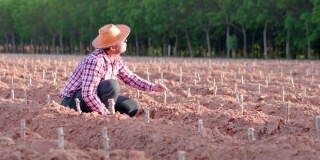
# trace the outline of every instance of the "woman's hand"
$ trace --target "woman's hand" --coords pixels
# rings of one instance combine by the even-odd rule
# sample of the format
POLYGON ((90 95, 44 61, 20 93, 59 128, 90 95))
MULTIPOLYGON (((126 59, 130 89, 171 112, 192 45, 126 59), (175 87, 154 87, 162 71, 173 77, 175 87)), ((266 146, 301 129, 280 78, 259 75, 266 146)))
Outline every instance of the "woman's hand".
POLYGON ((163 84, 161 83, 157 83, 153 85, 152 88, 153 91, 160 92, 165 90, 167 92, 171 91, 163 84))

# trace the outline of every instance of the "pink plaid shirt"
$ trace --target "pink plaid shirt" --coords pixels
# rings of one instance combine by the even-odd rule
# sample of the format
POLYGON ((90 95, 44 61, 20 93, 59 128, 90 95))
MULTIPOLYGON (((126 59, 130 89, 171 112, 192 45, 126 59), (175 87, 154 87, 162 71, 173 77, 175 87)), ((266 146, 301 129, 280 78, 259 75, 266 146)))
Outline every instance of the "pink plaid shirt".
POLYGON ((127 85, 140 90, 148 91, 152 91, 152 87, 153 83, 143 79, 130 71, 125 65, 121 57, 120 56, 112 62, 106 54, 103 49, 96 49, 87 57, 80 62, 71 75, 68 80, 64 88, 60 94, 60 97, 67 96, 65 97, 70 97, 77 91, 82 88, 82 95, 83 99, 90 108, 100 114, 105 115, 109 113, 109 112, 103 103, 102 103, 97 94, 97 88, 101 80, 115 79, 118 78, 122 81, 127 85))

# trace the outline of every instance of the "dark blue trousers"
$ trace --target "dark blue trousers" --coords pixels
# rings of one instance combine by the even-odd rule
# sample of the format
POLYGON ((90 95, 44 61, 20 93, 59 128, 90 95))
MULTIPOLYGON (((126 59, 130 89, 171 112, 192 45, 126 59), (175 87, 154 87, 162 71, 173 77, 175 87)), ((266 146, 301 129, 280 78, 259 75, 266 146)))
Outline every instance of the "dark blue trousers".
MULTIPOLYGON (((129 97, 125 96, 119 95, 120 87, 118 81, 112 79, 110 80, 105 80, 100 82, 97 89, 98 95, 101 101, 107 108, 109 107, 108 103, 108 99, 114 98, 115 102, 115 109, 116 113, 118 111, 122 114, 124 113, 132 117, 136 114, 139 108, 139 105, 137 101, 129 97)), ((80 107, 82 112, 92 112, 92 109, 87 106, 82 97, 82 89, 81 89, 77 91, 70 97, 64 97, 61 103, 63 106, 67 106, 77 111, 76 105, 75 98, 78 98, 80 101, 80 107)))

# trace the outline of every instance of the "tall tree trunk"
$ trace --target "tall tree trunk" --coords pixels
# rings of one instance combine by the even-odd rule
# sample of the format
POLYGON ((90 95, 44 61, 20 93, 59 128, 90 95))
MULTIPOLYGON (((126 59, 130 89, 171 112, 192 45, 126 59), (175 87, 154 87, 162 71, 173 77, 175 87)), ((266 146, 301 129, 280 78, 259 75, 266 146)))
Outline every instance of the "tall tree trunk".
MULTIPOLYGON (((70 48, 70 52, 68 53, 73 54, 76 52, 76 46, 73 45, 73 39, 71 35, 70 36, 69 42, 70 48)), ((79 44, 79 54, 81 54, 81 53, 82 47, 81 49, 82 45, 81 47, 82 43, 80 39, 79 44)))
POLYGON ((29 51, 30 53, 34 53, 33 40, 33 38, 31 38, 29 46, 29 51))
POLYGON ((136 32, 135 34, 135 39, 136 51, 136 55, 139 56, 139 47, 138 36, 136 32))
POLYGON ((222 47, 223 49, 222 44, 221 36, 219 36, 219 43, 218 41, 219 45, 218 49, 219 55, 221 58, 222 56, 222 47))
POLYGON ((311 58, 311 54, 310 49, 311 51, 310 47, 311 48, 309 37, 309 28, 307 23, 306 25, 306 30, 307 44, 307 59, 310 59, 311 58))
POLYGON ((56 39, 56 35, 53 35, 52 38, 52 53, 56 53, 55 49, 56 45, 55 43, 56 39))
POLYGON ((310 59, 311 59, 311 51, 310 53, 311 49, 311 45, 309 40, 308 42, 307 47, 307 58, 310 59))
POLYGON ((311 59, 311 46, 310 41, 308 41, 307 48, 307 55, 308 59, 311 59))
POLYGON ((179 35, 178 31, 176 31, 175 36, 175 43, 173 51, 173 56, 176 57, 178 56, 178 52, 176 51, 178 51, 178 47, 179 43, 178 45, 179 41, 179 35))
POLYGON ((17 52, 16 47, 15 37, 13 31, 11 34, 12 48, 12 52, 15 53, 17 52))
POLYGON ((83 41, 81 39, 79 42, 79 54, 83 54, 83 41))
POLYGON ((227 23, 227 27, 226 38, 226 42, 227 54, 227 58, 230 58, 230 48, 228 46, 230 35, 230 27, 229 23, 227 23))
POLYGON ((190 57, 193 57, 193 53, 191 44, 189 39, 188 32, 189 31, 185 30, 184 29, 186 37, 189 51, 190 55, 190 57))
POLYGON ((64 48, 63 44, 62 33, 59 34, 60 50, 61 54, 65 53, 64 52, 64 48))
POLYGON ((36 53, 36 42, 35 38, 32 38, 31 44, 32 46, 32 53, 36 53))
POLYGON ((23 47, 24 43, 23 45, 23 40, 21 36, 20 39, 20 48, 19 52, 22 53, 24 53, 24 45, 23 47))
POLYGON ((166 49, 167 47, 167 45, 164 39, 163 41, 162 52, 162 56, 165 56, 167 51, 166 49))
POLYGON ((265 22, 263 33, 263 37, 264 51, 264 58, 267 59, 268 52, 267 43, 267 22, 265 22))
POLYGON ((211 58, 212 56, 212 54, 210 41, 209 28, 207 28, 209 27, 205 28, 206 37, 207 43, 207 49, 210 56, 211 58))
POLYGON ((255 39, 256 31, 258 30, 255 30, 253 35, 252 38, 252 44, 251 49, 252 57, 255 58, 255 51, 254 47, 255 43, 255 39))
POLYGON ((245 26, 242 26, 243 40, 243 50, 244 58, 247 58, 248 57, 247 52, 247 43, 246 32, 247 28, 246 30, 245 26))
POLYGON ((290 59, 290 33, 291 32, 287 31, 286 44, 286 59, 290 59))
POLYGON ((39 43, 40 45, 39 40, 35 40, 35 50, 36 48, 35 53, 40 53, 40 47, 39 43))
POLYGON ((152 38, 148 37, 148 56, 153 56, 153 49, 151 41, 151 39, 152 38))
MULTIPOLYGON (((41 48, 41 53, 45 53, 45 49, 46 47, 42 39, 39 40, 40 45, 39 45, 41 48)), ((39 51, 39 53, 40 53, 40 52, 39 51)))
POLYGON ((7 33, 5 33, 5 52, 8 53, 9 53, 9 39, 7 33))
POLYGON ((140 52, 144 54, 142 54, 144 57, 146 52, 147 54, 146 50, 146 46, 144 44, 142 47, 142 52, 140 52))

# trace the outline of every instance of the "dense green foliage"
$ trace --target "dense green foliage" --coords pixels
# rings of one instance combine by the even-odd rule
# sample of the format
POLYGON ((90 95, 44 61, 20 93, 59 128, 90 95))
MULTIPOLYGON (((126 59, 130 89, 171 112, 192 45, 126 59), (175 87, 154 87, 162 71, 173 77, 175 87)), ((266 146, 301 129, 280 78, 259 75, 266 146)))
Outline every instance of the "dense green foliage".
POLYGON ((256 58, 319 59, 320 53, 319 39, 320 19, 320 0, 93 0, 0 0, 0 52, 60 53, 74 53, 87 54, 92 51, 91 41, 97 36, 99 28, 105 24, 112 23, 116 24, 121 23, 129 25, 132 31, 128 39, 128 55, 165 56, 170 55, 184 57, 222 57, 245 58, 256 58))

